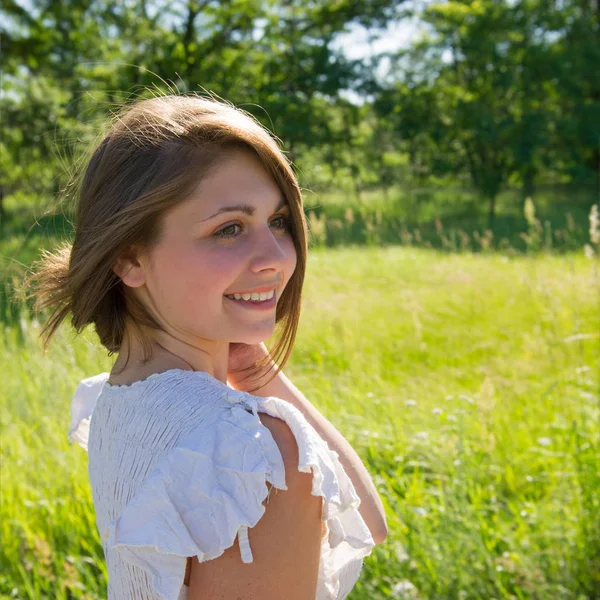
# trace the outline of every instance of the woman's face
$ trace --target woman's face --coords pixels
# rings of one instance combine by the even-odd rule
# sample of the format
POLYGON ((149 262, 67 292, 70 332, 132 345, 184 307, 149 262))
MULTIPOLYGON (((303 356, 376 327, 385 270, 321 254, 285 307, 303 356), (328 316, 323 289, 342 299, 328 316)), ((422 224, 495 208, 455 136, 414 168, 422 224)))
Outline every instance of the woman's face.
POLYGON ((192 343, 199 338, 253 344, 267 340, 274 332, 277 303, 296 266, 296 253, 290 229, 290 211, 277 185, 252 152, 239 150, 224 159, 208 173, 188 199, 166 214, 161 241, 140 261, 144 269, 143 300, 160 320, 171 335, 192 343), (275 292, 271 300, 254 303, 250 300, 227 298, 234 294, 270 293, 275 292))

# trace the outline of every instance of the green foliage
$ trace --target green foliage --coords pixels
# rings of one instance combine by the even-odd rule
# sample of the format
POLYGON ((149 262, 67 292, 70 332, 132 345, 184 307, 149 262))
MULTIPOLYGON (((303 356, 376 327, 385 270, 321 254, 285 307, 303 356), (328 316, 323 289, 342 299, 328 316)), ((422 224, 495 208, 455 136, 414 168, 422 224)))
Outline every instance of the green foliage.
POLYGON ((398 57, 398 68, 405 72, 376 98, 375 109, 407 144, 413 175, 422 178, 437 174, 469 175, 472 186, 489 202, 490 226, 496 213, 496 197, 510 181, 522 185, 524 197, 531 195, 540 176, 564 174, 577 181, 595 183, 600 194, 600 79, 596 73, 600 56, 600 12, 591 3, 567 2, 555 7, 541 1, 458 0, 449 2, 428 4, 421 14, 431 33, 398 57))
POLYGON ((0 150, 0 199, 18 191, 56 196, 68 183, 77 159, 101 130, 100 121, 124 102, 156 93, 210 90, 250 111, 281 138, 305 185, 315 189, 344 189, 358 200, 373 185, 388 190, 399 184, 470 186, 488 203, 488 227, 492 227, 499 194, 508 186, 521 186, 523 199, 534 194, 537 183, 572 183, 600 186, 600 84, 596 67, 600 59, 600 22, 596 5, 570 0, 555 6, 539 0, 457 0, 447 3, 429 3, 415 12, 401 11, 401 0, 322 3, 294 0, 283 4, 271 1, 152 3, 77 2, 68 6, 46 0, 33 0, 25 6, 13 1, 3 3, 3 28, 5 93, 0 101, 5 127, 0 150), (366 28, 373 40, 401 16, 417 17, 427 33, 409 49, 352 61, 338 45, 339 35, 358 25, 366 28), (387 63, 387 77, 380 76, 387 63))

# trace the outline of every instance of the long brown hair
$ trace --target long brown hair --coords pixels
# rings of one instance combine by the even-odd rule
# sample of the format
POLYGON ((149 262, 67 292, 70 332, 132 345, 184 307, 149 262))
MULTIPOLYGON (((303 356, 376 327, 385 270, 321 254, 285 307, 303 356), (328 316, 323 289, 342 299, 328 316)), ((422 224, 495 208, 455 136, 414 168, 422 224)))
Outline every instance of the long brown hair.
MULTIPOLYGON (((79 185, 73 243, 53 253, 45 252, 25 284, 32 287, 37 310, 51 309, 41 333, 44 352, 61 323, 70 313, 71 322, 77 333, 90 324, 94 325, 101 342, 110 355, 120 350, 127 322, 136 331, 144 349, 144 360, 149 360, 152 354, 150 341, 143 335, 141 325, 160 330, 158 322, 140 302, 125 292, 124 285, 112 269, 119 255, 133 244, 148 250, 158 242, 161 232, 162 214, 185 199, 207 172, 233 149, 244 148, 252 150, 275 181, 289 204, 291 219, 291 231, 297 256, 296 267, 277 305, 278 337, 269 354, 282 369, 289 357, 295 340, 300 314, 300 304, 307 257, 307 228, 300 189, 290 164, 269 132, 249 114, 226 103, 192 94, 159 96, 125 105, 114 117, 106 134, 94 150, 79 185)), ((253 377, 269 364, 268 357, 251 368, 253 377)))

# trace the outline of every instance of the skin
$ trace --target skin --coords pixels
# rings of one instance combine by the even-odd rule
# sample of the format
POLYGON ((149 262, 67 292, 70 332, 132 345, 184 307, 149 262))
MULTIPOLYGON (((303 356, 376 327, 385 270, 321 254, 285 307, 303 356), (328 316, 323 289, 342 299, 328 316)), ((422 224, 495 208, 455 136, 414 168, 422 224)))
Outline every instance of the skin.
POLYGON ((237 351, 258 346, 274 334, 276 308, 266 311, 250 310, 226 298, 225 294, 245 292, 266 286, 274 287, 277 302, 296 267, 296 254, 289 228, 289 210, 277 185, 252 152, 239 150, 232 153, 207 174, 187 199, 165 213, 163 234, 158 244, 147 252, 133 246, 121 255, 114 267, 115 272, 137 297, 159 319, 164 331, 145 330, 152 342, 154 357, 146 365, 141 362, 142 348, 130 329, 126 330, 124 341, 109 381, 115 384, 126 384, 171 368, 183 368, 207 372, 226 383, 230 356, 230 343, 237 351), (246 204, 255 210, 252 216, 238 210, 213 216, 223 207, 246 204), (123 370, 128 352, 132 355, 123 370))

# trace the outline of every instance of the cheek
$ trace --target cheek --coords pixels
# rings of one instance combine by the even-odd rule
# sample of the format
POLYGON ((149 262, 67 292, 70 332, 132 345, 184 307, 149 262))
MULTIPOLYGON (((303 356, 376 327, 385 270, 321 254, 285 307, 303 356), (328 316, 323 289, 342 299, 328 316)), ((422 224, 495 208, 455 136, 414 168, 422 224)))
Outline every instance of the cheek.
POLYGON ((204 296, 215 284, 214 279, 211 280, 211 271, 208 267, 211 263, 196 250, 188 247, 173 247, 162 251, 153 271, 152 284, 153 294, 161 299, 164 304, 168 305, 168 310, 181 310, 196 303, 199 298, 204 296))
POLYGON ((222 248, 190 247, 185 252, 177 251, 177 257, 170 262, 163 261, 162 268, 172 285, 170 293, 174 303, 180 306, 198 306, 199 300, 206 306, 221 304, 223 294, 239 276, 240 269, 248 253, 242 248, 222 248))

